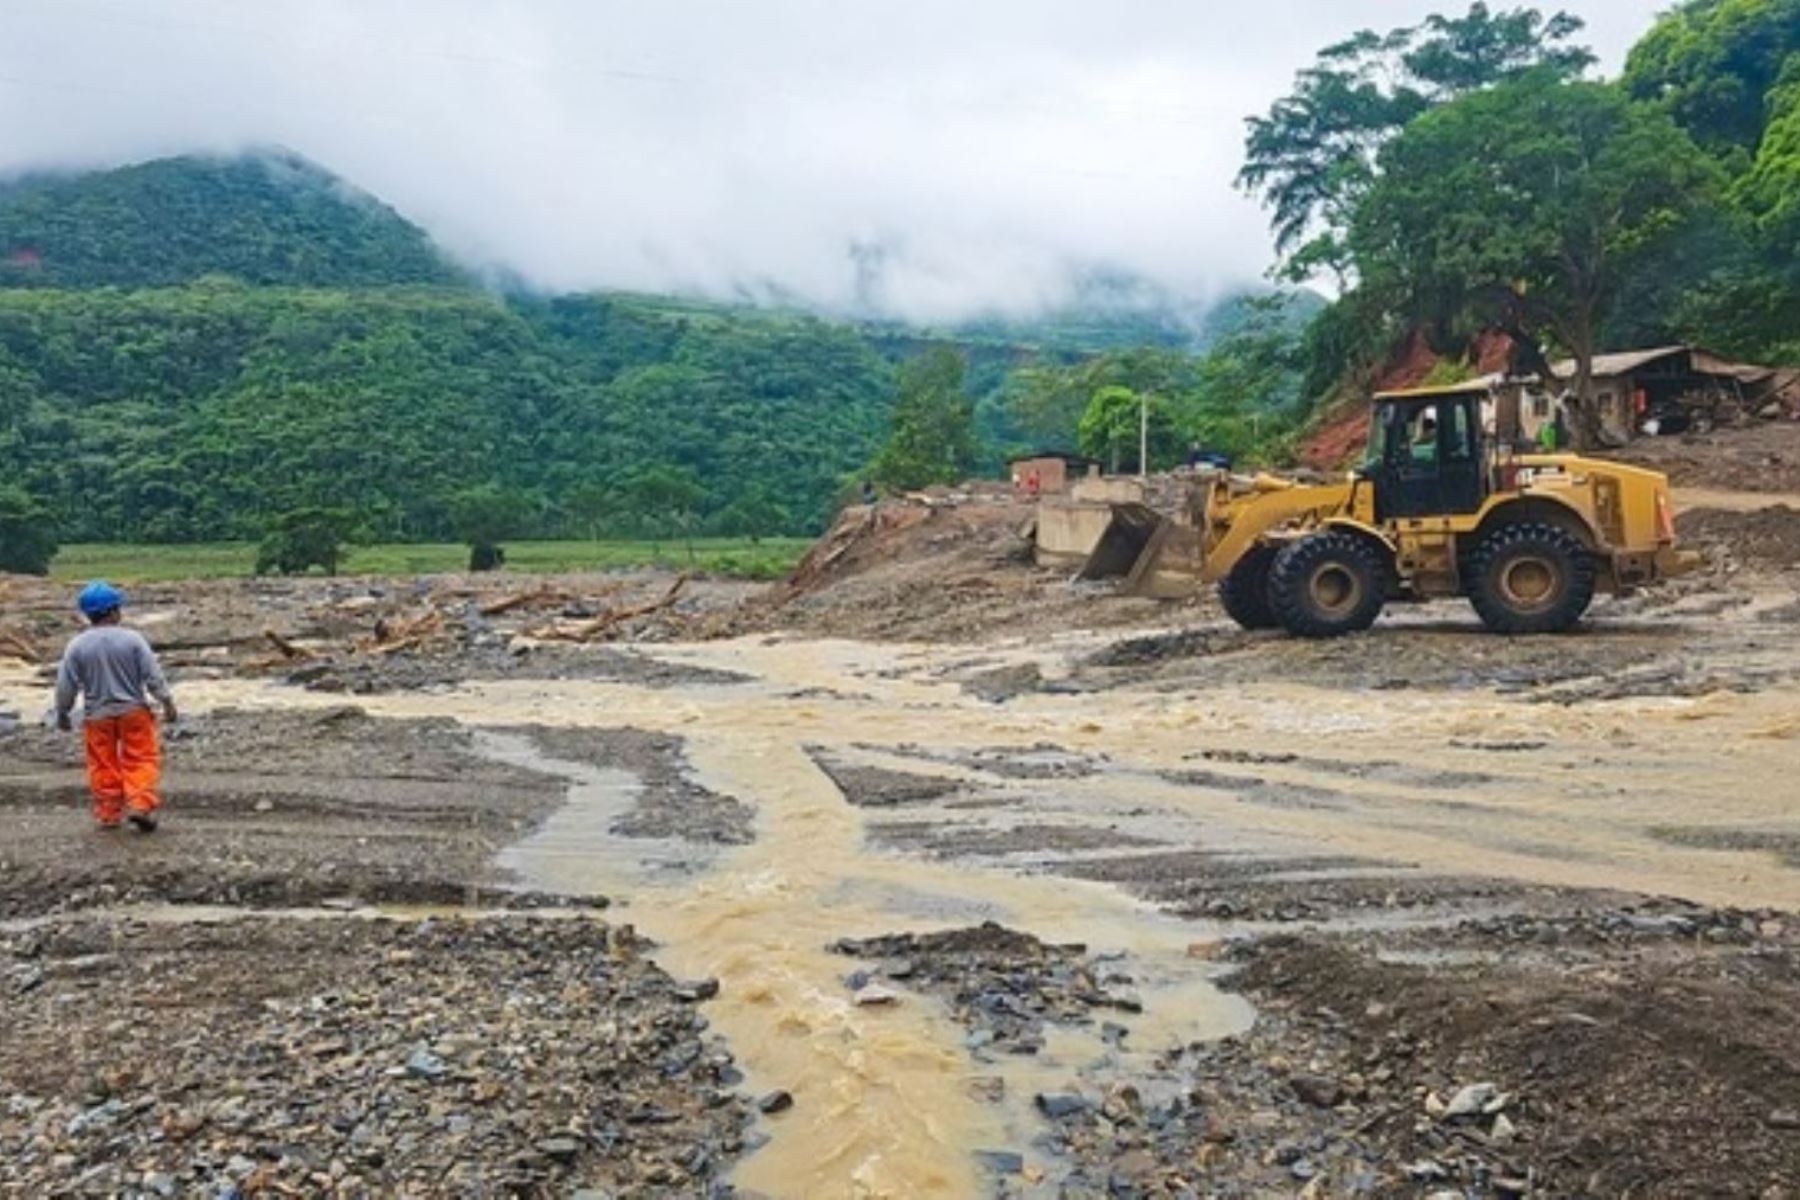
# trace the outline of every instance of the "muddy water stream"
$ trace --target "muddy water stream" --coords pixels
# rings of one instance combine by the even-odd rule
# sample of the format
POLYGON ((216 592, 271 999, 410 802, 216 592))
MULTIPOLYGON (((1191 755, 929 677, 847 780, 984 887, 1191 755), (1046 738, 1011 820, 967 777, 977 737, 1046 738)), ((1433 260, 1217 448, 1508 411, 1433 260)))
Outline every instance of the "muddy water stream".
POLYGON ((978 1149, 1028 1149, 1033 1136, 1029 1104, 1034 1092, 1067 1087, 1093 1062, 1122 1055, 1094 1034, 1066 1031, 1038 1054, 982 1067, 970 1058, 961 1029, 935 1001, 909 998, 897 1005, 858 1007, 841 980, 857 963, 827 949, 836 938, 953 926, 990 918, 1056 940, 1124 953, 1137 971, 1145 1012, 1121 1018, 1139 1055, 1244 1028, 1251 1016, 1242 1001, 1218 992, 1184 950, 1194 934, 1104 887, 895 859, 866 850, 861 819, 800 745, 707 724, 689 729, 688 756, 701 783, 758 804, 757 838, 696 878, 673 878, 659 867, 670 848, 657 845, 637 863, 632 842, 597 845, 621 809, 620 781, 610 773, 544 756, 522 735, 486 734, 483 747, 501 761, 565 776, 575 785, 563 812, 505 858, 532 886, 604 893, 627 901, 613 918, 630 921, 662 944, 657 961, 679 975, 717 977, 722 992, 706 1009, 759 1087, 788 1089, 797 1105, 774 1122, 773 1140, 738 1169, 736 1183, 772 1195, 975 1195, 985 1191, 972 1154, 978 1149), (1002 1074, 1011 1104, 983 1103, 970 1093, 969 1080, 979 1074, 1002 1074))

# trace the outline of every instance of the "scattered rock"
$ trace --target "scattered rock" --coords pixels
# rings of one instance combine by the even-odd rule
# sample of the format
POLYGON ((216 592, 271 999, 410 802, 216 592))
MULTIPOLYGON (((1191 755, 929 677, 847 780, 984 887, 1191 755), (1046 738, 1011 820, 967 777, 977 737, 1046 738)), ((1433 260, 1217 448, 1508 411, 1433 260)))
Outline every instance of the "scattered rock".
POLYGON ((1089 1111, 1092 1103, 1078 1093, 1070 1092, 1037 1093, 1034 1101, 1038 1110, 1051 1119, 1056 1120, 1077 1115, 1089 1111))
POLYGON ((1009 1150, 976 1150, 974 1156, 981 1166, 995 1174, 1004 1175, 1016 1175, 1023 1172, 1025 1163, 1021 1154, 1009 1150))
POLYGON ((1445 1107, 1443 1117, 1447 1120, 1454 1120, 1483 1114, 1500 1095, 1494 1083, 1483 1082, 1464 1086, 1455 1093, 1445 1107))
POLYGON ((546 1157, 558 1162, 568 1162, 574 1160, 580 1152, 580 1143, 572 1137, 560 1136, 540 1140, 535 1148, 546 1157))
POLYGON ((870 984, 855 992, 854 1003, 859 1006, 883 1006, 896 1004, 902 999, 899 992, 878 984, 870 984))
POLYGON ((1302 1101, 1320 1108, 1333 1108, 1344 1099, 1345 1089, 1337 1079, 1317 1074, 1301 1073, 1290 1077, 1289 1084, 1294 1092, 1302 1101))
POLYGON ((757 1106, 762 1113, 769 1114, 775 1114, 787 1111, 793 1107, 794 1099, 790 1092, 783 1090, 778 1090, 766 1094, 757 1101, 757 1106))
POLYGON ((405 1063, 406 1072, 416 1077, 432 1080, 439 1079, 448 1073, 449 1068, 445 1061, 424 1047, 417 1047, 405 1063))
POLYGON ((966 1088, 970 1095, 977 1099, 990 1103, 998 1103, 1003 1102, 1006 1092, 1005 1078, 998 1076, 977 1076, 968 1081, 966 1088))
POLYGON ((676 984, 673 990, 677 999, 689 1002, 703 1002, 716 998, 720 991, 720 983, 715 977, 702 980, 681 982, 676 984))

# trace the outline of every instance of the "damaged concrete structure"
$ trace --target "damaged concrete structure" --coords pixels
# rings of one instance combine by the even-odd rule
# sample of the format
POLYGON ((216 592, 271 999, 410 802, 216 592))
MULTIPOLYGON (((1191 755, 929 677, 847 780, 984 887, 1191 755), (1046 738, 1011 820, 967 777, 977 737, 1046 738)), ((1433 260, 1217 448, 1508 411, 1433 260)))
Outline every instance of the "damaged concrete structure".
POLYGON ((1077 482, 1065 496, 1048 496, 1039 504, 1035 530, 1035 559, 1040 566, 1068 571, 1082 581, 1117 579, 1126 594, 1157 598, 1180 598, 1193 594, 1200 555, 1200 539, 1195 506, 1199 480, 1211 476, 1183 472, 1151 479, 1094 477, 1077 482))

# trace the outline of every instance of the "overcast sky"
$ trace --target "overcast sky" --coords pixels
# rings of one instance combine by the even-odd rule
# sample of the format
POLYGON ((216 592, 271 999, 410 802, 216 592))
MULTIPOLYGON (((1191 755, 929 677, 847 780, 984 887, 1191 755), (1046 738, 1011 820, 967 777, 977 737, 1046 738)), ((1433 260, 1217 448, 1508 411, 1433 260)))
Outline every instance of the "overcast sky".
MULTIPOLYGON (((1198 297, 1258 276, 1270 258, 1262 213, 1232 187, 1245 115, 1265 109, 1320 46, 1364 26, 1386 29, 1456 5, 1418 0, 488 0, 0 0, 0 174, 27 167, 108 164, 177 152, 275 143, 305 154, 390 202, 466 259, 507 265, 542 286, 706 290, 775 284, 828 307, 853 300, 852 245, 889 247, 884 301, 902 315, 940 319, 992 308, 1026 311, 1059 298, 1071 267, 1118 266, 1198 297)), ((1660 7, 1655 0, 1585 0, 1573 6, 1610 71, 1660 7)))

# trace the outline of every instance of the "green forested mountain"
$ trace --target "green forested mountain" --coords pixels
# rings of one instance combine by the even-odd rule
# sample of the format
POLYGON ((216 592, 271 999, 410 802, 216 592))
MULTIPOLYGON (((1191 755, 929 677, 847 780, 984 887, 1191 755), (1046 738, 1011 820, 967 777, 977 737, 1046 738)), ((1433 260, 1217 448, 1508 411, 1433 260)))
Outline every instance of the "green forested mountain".
POLYGON ((622 297, 513 304, 474 290, 252 288, 214 281, 180 289, 0 292, 0 473, 51 505, 66 540, 186 540, 258 536, 268 518, 300 506, 350 507, 378 536, 402 538, 448 535, 451 497, 478 484, 496 484, 523 494, 533 515, 530 532, 655 531, 619 485, 652 466, 690 470, 703 492, 701 513, 719 513, 758 483, 780 491, 787 527, 813 526, 828 509, 844 475, 867 461, 884 426, 892 367, 851 331, 804 318, 696 315, 622 297))
POLYGON ((253 284, 347 287, 456 282, 458 275, 420 229, 383 204, 305 160, 286 153, 263 153, 229 158, 178 157, 93 173, 34 175, 0 183, 0 287, 165 287, 219 274, 253 284))
POLYGON ((0 184, 0 474, 51 510, 63 540, 197 540, 259 536, 274 517, 305 508, 348 509, 371 536, 432 539, 453 534, 458 494, 497 488, 526 519, 520 534, 666 533, 671 502, 687 506, 679 523, 767 533, 817 529, 887 436, 900 364, 948 344, 966 359, 965 387, 981 413, 976 461, 993 469, 1006 450, 1045 439, 1072 445, 1077 431, 1022 426, 1014 410, 1025 368, 1070 364, 1109 346, 1159 344, 1177 356, 1242 324, 1239 304, 1199 309, 1123 277, 1095 277, 1073 307, 1038 320, 923 330, 887 322, 831 323, 796 312, 618 293, 545 298, 487 291, 446 263, 423 232, 377 201, 291 154, 176 158, 83 175, 35 176, 0 184))

